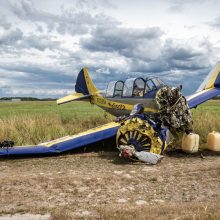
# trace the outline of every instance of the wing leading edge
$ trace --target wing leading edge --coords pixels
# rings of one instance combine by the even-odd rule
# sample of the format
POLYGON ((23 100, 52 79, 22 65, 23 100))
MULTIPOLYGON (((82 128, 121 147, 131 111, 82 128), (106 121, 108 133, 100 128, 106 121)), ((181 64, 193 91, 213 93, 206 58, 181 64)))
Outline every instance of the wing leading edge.
POLYGON ((214 88, 212 89, 210 89, 195 93, 195 94, 187 98, 188 104, 190 108, 194 108, 206 101, 215 97, 218 95, 220 95, 220 89, 214 88))
POLYGON ((43 143, 38 144, 40 145, 32 146, 18 146, 6 148, 0 148, 0 156, 24 155, 51 154, 56 154, 75 149, 100 141, 113 137, 116 135, 119 125, 118 123, 112 122, 86 131, 78 134, 61 138, 51 141, 43 143))
POLYGON ((218 62, 213 69, 212 69, 198 89, 195 94, 192 95, 187 98, 188 104, 190 108, 193 108, 202 103, 217 96, 218 95, 220 95, 220 62, 218 62))
POLYGON ((89 95, 85 95, 81 93, 75 93, 64 97, 57 100, 57 104, 59 105, 74 101, 86 100, 90 100, 88 99, 92 96, 89 95))

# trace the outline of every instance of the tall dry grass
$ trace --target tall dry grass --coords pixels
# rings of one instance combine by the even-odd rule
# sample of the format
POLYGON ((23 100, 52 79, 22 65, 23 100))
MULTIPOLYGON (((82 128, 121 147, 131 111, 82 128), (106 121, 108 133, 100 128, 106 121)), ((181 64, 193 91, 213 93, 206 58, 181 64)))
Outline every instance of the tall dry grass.
MULTIPOLYGON (((46 103, 33 102, 29 103, 20 103, 13 107, 13 113, 0 117, 0 141, 7 140, 13 140, 18 145, 30 145, 55 139, 63 136, 70 135, 104 124, 113 120, 114 116, 106 115, 102 110, 94 108, 92 110, 89 103, 77 103, 58 110, 56 105, 50 102, 46 103), (23 111, 24 108, 28 111, 23 111)), ((216 101, 210 101, 200 106, 195 110, 193 110, 194 127, 194 131, 200 135, 201 144, 206 142, 207 134, 212 131, 220 131, 220 102, 216 101)), ((1 108, 5 107, 9 108, 8 104, 2 103, 1 108)), ((2 112, 2 113, 6 112, 6 109, 2 112)))
POLYGON ((12 140, 18 145, 27 145, 36 144, 54 139, 68 135, 70 135, 101 125, 110 121, 110 119, 105 117, 104 114, 97 116, 91 116, 84 118, 86 119, 80 118, 65 118, 55 114, 46 115, 42 114, 30 115, 26 114, 26 115, 20 114, 22 115, 16 115, 8 117, 0 118, 0 141, 7 140, 12 140))
POLYGON ((205 143, 207 138, 208 133, 213 131, 217 131, 220 132, 220 111, 219 114, 211 114, 210 112, 200 111, 198 115, 198 113, 193 117, 194 121, 194 129, 195 133, 199 134, 200 136, 201 143, 205 143))

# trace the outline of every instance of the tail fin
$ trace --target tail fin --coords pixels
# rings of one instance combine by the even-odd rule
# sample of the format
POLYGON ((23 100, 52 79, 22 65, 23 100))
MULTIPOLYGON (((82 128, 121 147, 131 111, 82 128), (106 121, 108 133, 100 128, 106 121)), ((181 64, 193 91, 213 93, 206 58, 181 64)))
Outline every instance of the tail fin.
POLYGON ((84 95, 91 95, 98 92, 97 88, 96 88, 91 79, 88 72, 87 68, 83 68, 79 73, 76 81, 75 90, 78 93, 82 93, 84 95))
POLYGON ((87 68, 83 68, 79 73, 76 80, 75 89, 76 93, 72 94, 62 98, 58 99, 57 102, 58 105, 63 104, 74 101, 80 101, 78 100, 89 101, 91 96, 92 95, 98 93, 98 91, 94 84, 93 83, 89 75, 87 68))
POLYGON ((216 88, 220 89, 220 62, 218 62, 213 69, 212 69, 203 82, 199 87, 197 91, 198 92, 209 89, 216 88))
POLYGON ((218 62, 213 69, 212 69, 203 82, 199 87, 196 92, 196 93, 192 95, 187 98, 188 104, 190 108, 193 108, 208 100, 213 98, 218 95, 220 95, 220 62, 218 62))

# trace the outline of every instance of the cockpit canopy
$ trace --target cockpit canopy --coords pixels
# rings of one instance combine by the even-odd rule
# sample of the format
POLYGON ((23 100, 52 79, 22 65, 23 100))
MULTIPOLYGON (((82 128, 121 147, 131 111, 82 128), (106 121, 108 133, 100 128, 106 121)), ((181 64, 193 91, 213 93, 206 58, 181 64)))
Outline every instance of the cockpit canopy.
POLYGON ((124 83, 123 81, 113 81, 109 83, 106 90, 106 97, 120 97, 122 96, 124 83))
POLYGON ((124 82, 120 80, 118 81, 113 81, 108 84, 106 91, 106 97, 112 97, 110 98, 119 97, 146 97, 146 95, 152 91, 157 91, 157 90, 165 85, 159 78, 155 77, 149 77, 145 79, 139 77, 137 78, 132 78, 128 79, 124 82))

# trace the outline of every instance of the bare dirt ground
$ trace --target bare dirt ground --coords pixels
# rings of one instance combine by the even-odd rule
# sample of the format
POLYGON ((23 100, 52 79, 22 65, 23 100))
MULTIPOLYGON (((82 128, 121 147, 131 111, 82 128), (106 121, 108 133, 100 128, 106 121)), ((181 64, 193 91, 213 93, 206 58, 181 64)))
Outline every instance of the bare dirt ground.
MULTIPOLYGON (((0 179, 0 219, 7 219, 10 215, 14 216, 19 215, 21 220, 23 215, 36 214, 36 219, 40 219, 41 214, 43 219, 220 219, 220 154, 205 152, 205 159, 199 154, 188 156, 180 152, 168 153, 159 165, 151 166, 140 163, 128 162, 118 158, 118 152, 94 152, 96 153, 70 154, 53 157, 33 158, 11 159, 0 159, 1 172, 0 179)), ((34 215, 29 219, 34 219, 34 215)))

